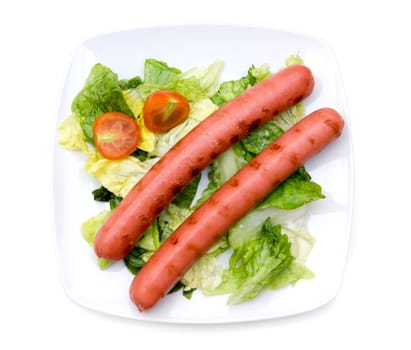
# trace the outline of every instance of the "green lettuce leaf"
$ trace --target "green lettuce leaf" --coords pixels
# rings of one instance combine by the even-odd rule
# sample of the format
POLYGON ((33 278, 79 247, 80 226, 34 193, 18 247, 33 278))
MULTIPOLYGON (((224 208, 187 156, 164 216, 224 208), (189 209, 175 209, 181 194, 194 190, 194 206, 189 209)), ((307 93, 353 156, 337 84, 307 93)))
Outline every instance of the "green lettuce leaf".
POLYGON ((172 202, 174 204, 181 208, 190 208, 197 191, 201 178, 201 174, 199 174, 176 196, 172 202))
POLYGON ((312 279, 316 276, 313 272, 304 265, 293 261, 291 264, 278 273, 274 279, 266 286, 266 289, 273 290, 278 289, 285 286, 290 285, 294 286, 298 281, 303 279, 306 280, 312 279))
POLYGON ((171 202, 164 211, 163 209, 158 218, 158 222, 161 235, 161 243, 170 236, 178 226, 180 226, 187 217, 191 214, 193 210, 189 208, 185 208, 179 207, 171 202))
POLYGON ((78 116, 85 138, 88 142, 93 143, 93 125, 96 118, 103 113, 116 111, 131 115, 132 113, 125 101, 122 94, 122 87, 118 79, 118 75, 109 68, 99 63, 93 66, 84 86, 74 99, 71 106, 72 112, 78 116))
MULTIPOLYGON (((92 217, 83 223, 81 228, 83 237, 89 245, 93 248, 94 240, 97 233, 100 228, 106 220, 111 213, 111 210, 104 210, 92 217)), ((102 258, 96 257, 98 265, 100 269, 104 269, 111 265, 110 261, 102 258)))
POLYGON ((264 208, 258 208, 251 211, 234 225, 228 232, 228 240, 231 247, 235 249, 239 249, 250 241, 258 238, 263 223, 269 218, 273 225, 280 225, 282 228, 282 233, 287 234, 292 245, 292 254, 295 258, 297 262, 301 263, 305 262, 315 242, 314 237, 308 232, 307 223, 307 206, 303 206, 296 209, 290 210, 279 209, 272 206, 264 208))
POLYGON ((130 272, 135 275, 144 265, 148 259, 152 254, 152 251, 148 251, 145 249, 138 246, 135 246, 130 252, 123 260, 125 265, 130 272))
POLYGON ((173 83, 176 78, 181 74, 181 70, 177 68, 168 66, 168 64, 164 62, 151 58, 145 60, 144 69, 144 84, 149 84, 155 86, 167 86, 173 83))
POLYGON ((264 150, 265 148, 275 140, 283 133, 282 129, 272 122, 269 122, 254 131, 238 142, 235 147, 237 154, 242 154, 242 155, 246 161, 249 161, 264 150))
POLYGON ((249 68, 247 75, 239 79, 235 80, 228 81, 221 83, 219 88, 217 92, 211 98, 214 103, 220 107, 237 96, 242 93, 249 88, 270 75, 271 73, 268 65, 266 64, 257 68, 253 66, 249 68))
POLYGON ((143 83, 143 82, 140 76, 136 76, 130 79, 123 79, 119 81, 119 85, 122 90, 126 90, 130 89, 135 88, 143 83))
POLYGON ((145 61, 144 70, 144 79, 143 83, 137 86, 136 89, 141 97, 145 100, 148 95, 157 90, 173 90, 185 96, 189 102, 197 101, 202 99, 211 97, 218 90, 220 76, 223 66, 223 62, 218 60, 214 62, 207 67, 195 67, 183 72, 179 69, 175 67, 171 67, 166 63, 152 58, 145 61))
POLYGON ((304 167, 300 167, 297 171, 281 184, 262 201, 257 207, 263 207, 272 206, 283 209, 294 209, 316 200, 325 198, 320 185, 312 181, 310 176, 304 167))
POLYGON ((117 207, 120 202, 121 202, 122 198, 115 195, 110 191, 103 186, 100 186, 100 187, 92 191, 93 198, 95 201, 104 202, 108 202, 110 206, 110 209, 113 209, 117 207))
POLYGON ((174 89, 179 93, 186 97, 190 101, 196 101, 211 97, 218 91, 220 78, 223 67, 224 66, 223 61, 218 60, 206 67, 197 67, 190 69, 179 76, 175 83, 174 89))
POLYGON ((298 54, 294 54, 296 55, 289 55, 286 59, 285 66, 289 66, 295 64, 304 64, 304 62, 300 55, 298 54))
POLYGON ((263 224, 257 238, 247 241, 247 243, 234 250, 230 260, 229 268, 223 271, 222 282, 217 288, 217 292, 231 294, 228 300, 228 304, 238 304, 257 297, 262 291, 272 284, 277 275, 291 264, 294 259, 291 253, 291 245, 286 234, 282 234, 280 225, 273 226, 269 218, 263 224))

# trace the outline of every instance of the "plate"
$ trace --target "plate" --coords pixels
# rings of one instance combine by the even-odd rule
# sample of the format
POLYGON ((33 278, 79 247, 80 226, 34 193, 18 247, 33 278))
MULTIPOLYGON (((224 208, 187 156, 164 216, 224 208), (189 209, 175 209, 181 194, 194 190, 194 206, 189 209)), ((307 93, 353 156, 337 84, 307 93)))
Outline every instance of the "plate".
POLYGON ((58 262, 62 284, 67 295, 75 302, 90 309, 117 316, 148 321, 183 323, 219 323, 261 320, 293 315, 315 309, 327 303, 336 296, 342 280, 350 234, 353 193, 353 178, 352 155, 348 115, 342 84, 335 57, 329 47, 323 41, 301 34, 264 28, 211 25, 179 26, 144 28, 102 35, 87 40, 78 47, 74 53, 63 88, 57 120, 57 125, 70 114, 71 102, 83 85, 93 65, 98 62, 108 66, 118 73, 120 79, 142 74, 145 59, 151 57, 164 61, 183 70, 198 66, 206 66, 217 59, 222 59, 225 63, 222 80, 234 79, 243 76, 252 63, 257 66, 267 62, 273 70, 284 65, 285 58, 292 54, 299 54, 314 74, 316 84, 314 92, 305 102, 307 113, 321 107, 332 107, 339 111, 346 120, 346 128, 339 139, 305 165, 315 181, 322 185, 326 199, 310 204, 309 232, 315 236, 316 243, 306 264, 316 275, 316 279, 298 282, 295 286, 264 293, 254 300, 235 306, 226 306, 227 296, 204 296, 197 291, 190 301, 178 294, 169 295, 158 303, 154 308, 143 313, 139 313, 127 294, 133 277, 121 263, 115 264, 105 271, 99 270, 91 249, 81 237, 81 223, 102 210, 101 203, 94 202, 90 193, 98 185, 84 171, 84 155, 77 152, 68 152, 59 147, 56 134, 53 171, 54 191, 54 221, 58 262))

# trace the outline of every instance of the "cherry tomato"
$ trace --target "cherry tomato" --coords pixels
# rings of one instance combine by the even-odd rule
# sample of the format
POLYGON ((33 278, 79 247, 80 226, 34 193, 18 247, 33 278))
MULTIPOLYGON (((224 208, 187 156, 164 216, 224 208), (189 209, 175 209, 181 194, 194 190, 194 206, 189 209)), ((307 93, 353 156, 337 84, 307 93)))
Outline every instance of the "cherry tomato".
POLYGON ((143 115, 145 126, 154 133, 163 133, 167 132, 176 126, 185 121, 189 114, 190 108, 189 104, 185 97, 173 91, 162 90, 153 93, 147 97, 143 109, 143 115))
POLYGON ((94 142, 96 147, 102 156, 111 160, 115 160, 124 158, 135 151, 140 141, 140 134, 139 127, 135 119, 125 114, 117 112, 107 112, 96 119, 93 125, 94 142))

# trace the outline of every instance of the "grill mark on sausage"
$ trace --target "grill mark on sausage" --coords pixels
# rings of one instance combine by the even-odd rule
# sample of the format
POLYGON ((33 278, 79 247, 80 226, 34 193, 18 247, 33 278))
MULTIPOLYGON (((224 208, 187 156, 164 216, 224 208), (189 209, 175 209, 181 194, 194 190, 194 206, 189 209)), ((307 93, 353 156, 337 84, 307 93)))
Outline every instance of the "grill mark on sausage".
POLYGON ((238 187, 239 183, 238 179, 233 179, 231 180, 230 180, 229 184, 233 187, 238 187))
POLYGON ((170 238, 169 242, 174 245, 176 245, 178 242, 178 236, 176 235, 171 235, 170 238))
POLYGON ((191 174, 194 178, 195 177, 201 172, 201 169, 197 168, 193 168, 191 172, 191 174))
POLYGON ((240 120, 237 124, 240 130, 245 131, 247 131, 249 127, 247 121, 243 120, 240 120))
POLYGON ((315 139, 311 137, 309 137, 309 139, 308 139, 310 144, 313 145, 315 144, 315 139))
POLYGON ((272 184, 273 188, 275 188, 280 185, 281 181, 277 178, 274 178, 274 180, 272 184))
POLYGON ((211 196, 207 201, 208 205, 211 206, 215 206, 218 202, 218 201, 215 197, 211 196))
POLYGON ((294 153, 292 153, 289 157, 289 161, 294 165, 298 165, 298 156, 294 153))
POLYGON ((233 135, 235 136, 232 136, 230 140, 232 144, 233 143, 234 144, 238 142, 239 140, 239 136, 237 135, 233 135))
POLYGON ((260 126, 261 120, 260 118, 259 118, 255 120, 249 125, 248 132, 251 132, 256 129, 260 126))
POLYGON ((260 162, 254 159, 250 161, 249 164, 250 167, 257 170, 260 168, 261 164, 260 162))
POLYGON ((301 101, 303 100, 304 96, 303 95, 299 95, 298 97, 294 99, 294 104, 296 104, 301 101))
POLYGON ((212 152, 210 155, 211 160, 213 160, 217 158, 219 154, 216 152, 212 152))
POLYGON ((174 185, 171 189, 171 192, 175 195, 179 194, 182 191, 183 187, 182 185, 178 184, 174 185))
POLYGON ((262 107, 261 110, 261 112, 266 114, 271 113, 271 109, 268 107, 262 107))
POLYGON ((192 243, 187 243, 187 250, 191 251, 196 258, 201 256, 202 254, 202 253, 196 245, 192 243))
POLYGON ((271 144, 268 149, 273 152, 279 151, 282 147, 279 144, 275 143, 273 144, 271 144))
POLYGON ((196 217, 192 215, 187 218, 187 223, 193 225, 195 225, 198 221, 196 217))
POLYGON ((341 130, 337 123, 329 119, 326 119, 324 122, 326 125, 332 129, 333 129, 334 133, 337 137, 341 134, 341 130))

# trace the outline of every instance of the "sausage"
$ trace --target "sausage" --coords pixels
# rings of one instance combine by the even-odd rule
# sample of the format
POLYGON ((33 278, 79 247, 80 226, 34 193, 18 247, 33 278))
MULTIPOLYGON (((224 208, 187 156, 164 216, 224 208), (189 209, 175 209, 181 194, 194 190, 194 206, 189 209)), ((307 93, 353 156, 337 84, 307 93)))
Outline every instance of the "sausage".
POLYGON ((141 312, 154 306, 175 284, 194 263, 200 257, 243 216, 309 159, 338 137, 342 132, 344 122, 341 116, 333 109, 325 108, 316 111, 307 116, 279 137, 224 184, 180 225, 158 249, 133 279, 130 289, 130 298, 141 312))
POLYGON ((263 80, 217 110, 190 132, 162 157, 129 192, 98 231, 94 243, 94 249, 97 256, 113 261, 122 259, 129 253, 135 244, 145 231, 160 213, 191 180, 204 169, 218 156, 250 132, 268 121, 281 112, 291 107, 311 94, 314 86, 314 79, 310 70, 305 65, 292 65, 263 80))

